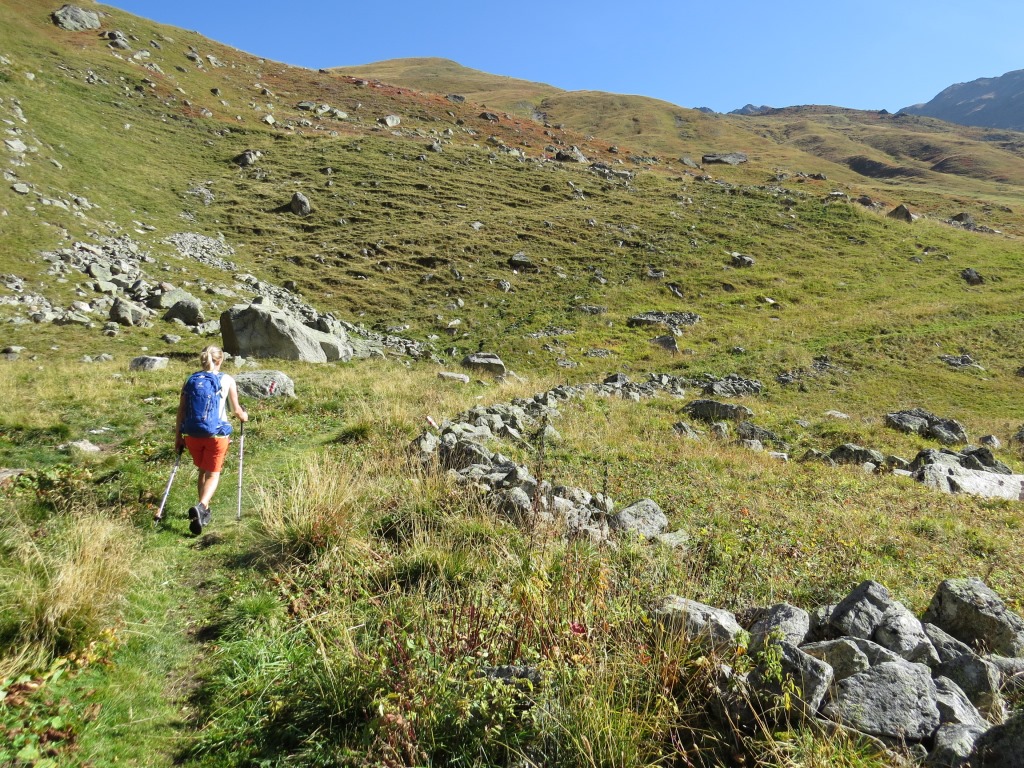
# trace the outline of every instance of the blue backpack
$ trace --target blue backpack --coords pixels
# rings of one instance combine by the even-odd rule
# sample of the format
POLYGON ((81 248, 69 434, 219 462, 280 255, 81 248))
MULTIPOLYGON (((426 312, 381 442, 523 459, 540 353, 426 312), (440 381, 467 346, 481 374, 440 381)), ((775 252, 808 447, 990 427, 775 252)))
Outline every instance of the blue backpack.
POLYGON ((221 391, 221 381, 219 375, 209 371, 201 371, 191 375, 184 386, 185 404, 184 416, 182 422, 182 433, 195 437, 213 437, 230 435, 232 431, 231 425, 220 418, 221 391))

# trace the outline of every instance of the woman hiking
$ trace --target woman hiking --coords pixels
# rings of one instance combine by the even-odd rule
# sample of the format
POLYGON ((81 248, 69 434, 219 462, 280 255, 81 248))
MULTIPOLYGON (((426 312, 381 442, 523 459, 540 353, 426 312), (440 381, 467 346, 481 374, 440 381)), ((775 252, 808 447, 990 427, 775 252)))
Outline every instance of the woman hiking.
POLYGON ((200 353, 202 370, 191 375, 182 388, 177 412, 175 432, 175 451, 180 453, 186 446, 199 472, 197 485, 198 501, 189 511, 189 530, 197 536, 211 521, 210 504, 217 487, 230 442, 231 427, 227 417, 227 405, 230 400, 231 411, 242 422, 248 422, 248 414, 239 404, 236 381, 229 375, 219 371, 225 354, 218 346, 209 345, 200 353))

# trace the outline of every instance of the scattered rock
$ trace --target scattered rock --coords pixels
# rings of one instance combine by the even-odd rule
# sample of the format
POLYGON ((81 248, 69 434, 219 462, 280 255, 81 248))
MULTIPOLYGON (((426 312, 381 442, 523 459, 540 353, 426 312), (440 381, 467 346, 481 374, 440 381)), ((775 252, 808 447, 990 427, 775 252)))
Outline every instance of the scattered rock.
POLYGON ((487 352, 476 352, 465 356, 462 361, 462 365, 475 369, 485 371, 493 374, 497 376, 503 376, 507 374, 507 369, 504 363, 496 354, 487 352))
POLYGON ((73 32, 95 29, 99 29, 101 25, 99 15, 95 12, 85 10, 77 6, 67 4, 52 13, 52 18, 54 23, 61 28, 73 32))
POLYGON ((312 207, 308 198, 303 194, 296 191, 293 195, 289 205, 292 212, 297 215, 302 216, 308 216, 312 211, 312 207))
POLYGON ((748 158, 746 154, 741 152, 730 152, 726 153, 722 153, 706 154, 702 156, 702 164, 723 164, 736 165, 747 162, 748 158))
POLYGON ((169 363, 169 358, 157 356, 148 356, 144 355, 133 358, 129 364, 129 370, 134 371, 149 371, 162 370, 167 368, 169 363))

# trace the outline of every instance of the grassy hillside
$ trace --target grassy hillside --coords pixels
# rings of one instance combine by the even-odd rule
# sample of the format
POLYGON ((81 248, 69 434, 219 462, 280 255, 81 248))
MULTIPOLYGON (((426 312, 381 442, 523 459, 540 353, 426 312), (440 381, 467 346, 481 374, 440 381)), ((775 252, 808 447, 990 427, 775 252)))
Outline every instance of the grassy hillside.
POLYGON ((667 644, 652 628, 650 605, 674 593, 740 612, 784 600, 808 609, 837 600, 863 579, 877 579, 919 613, 943 578, 980 574, 1018 612, 1024 604, 1019 504, 943 495, 893 475, 772 458, 723 439, 684 440, 672 428, 700 389, 638 401, 593 396, 560 404, 559 441, 495 445, 542 478, 608 494, 620 505, 651 497, 691 542, 682 552, 629 539, 600 547, 553 529, 515 527, 485 497, 439 473, 413 471, 405 451, 427 422, 621 371, 637 382, 656 372, 694 380, 733 373, 764 383, 762 393, 742 400, 792 458, 850 441, 908 459, 936 442, 885 428, 885 412, 919 406, 1002 440, 997 458, 1024 472, 1016 443, 1024 330, 1020 309, 1024 189, 1019 136, 836 108, 801 107, 748 118, 708 115, 636 96, 564 92, 427 59, 314 72, 280 64, 102 6, 102 31, 63 32, 36 1, 0 0, 0 109, 4 186, 0 193, 0 347, 23 348, 0 359, 0 467, 26 470, 0 490, 0 692, 0 761, 16 765, 718 765, 722 764, 891 766, 896 759, 869 743, 807 729, 742 733, 723 727, 705 707, 711 666, 696 646, 667 644), (64 308, 96 299, 91 278, 43 256, 80 243, 99 248, 109 237, 132 243, 148 282, 164 281, 201 295, 208 317, 254 294, 248 275, 290 290, 320 312, 427 343, 440 363, 397 358, 319 366, 276 360, 254 361, 294 378, 298 398, 248 402, 242 522, 234 522, 238 454, 232 453, 207 535, 190 538, 184 512, 193 501, 195 471, 184 461, 170 496, 171 525, 154 528, 151 521, 173 464, 171 433, 179 388, 209 337, 163 338, 180 328, 160 320, 104 336, 105 312, 93 310, 87 326, 32 322, 41 304, 64 308), (498 353, 518 376, 502 383, 478 374, 466 386, 436 377, 479 348, 498 353), (630 317, 651 310, 698 313, 671 352, 651 342, 666 329, 632 326, 630 317), (495 682, 485 670, 508 663, 539 671, 529 691, 495 682), (690 168, 679 158, 731 150, 747 152, 749 163, 690 168), (181 254, 168 237, 186 232, 213 238, 198 258, 181 254), (129 372, 128 361, 143 352, 172 358, 162 372, 129 372), (573 146, 621 176, 553 158, 573 146), (910 225, 884 215, 901 201, 922 217, 910 225), (956 371, 939 358, 968 352, 980 366, 956 371), (968 231, 945 221, 964 211, 990 231, 968 231), (311 199, 308 217, 287 208, 294 191, 311 199), (129 47, 115 50, 100 35, 117 29, 129 47), (83 438, 101 449, 85 455, 65 446, 83 438), (262 153, 253 166, 233 162, 247 148, 262 153), (985 279, 970 286, 960 274, 970 267, 985 279), (751 267, 734 267, 733 252, 753 257, 751 267), (531 268, 512 270, 518 253, 531 268))

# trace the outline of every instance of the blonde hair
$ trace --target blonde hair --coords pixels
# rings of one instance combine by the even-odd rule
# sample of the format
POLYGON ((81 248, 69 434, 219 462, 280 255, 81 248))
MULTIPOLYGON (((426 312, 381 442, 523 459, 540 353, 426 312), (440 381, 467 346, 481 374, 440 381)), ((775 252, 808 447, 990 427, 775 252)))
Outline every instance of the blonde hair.
POLYGON ((203 369, 207 371, 212 370, 215 366, 222 363, 224 355, 223 351, 215 345, 209 345, 200 352, 200 361, 203 369))

